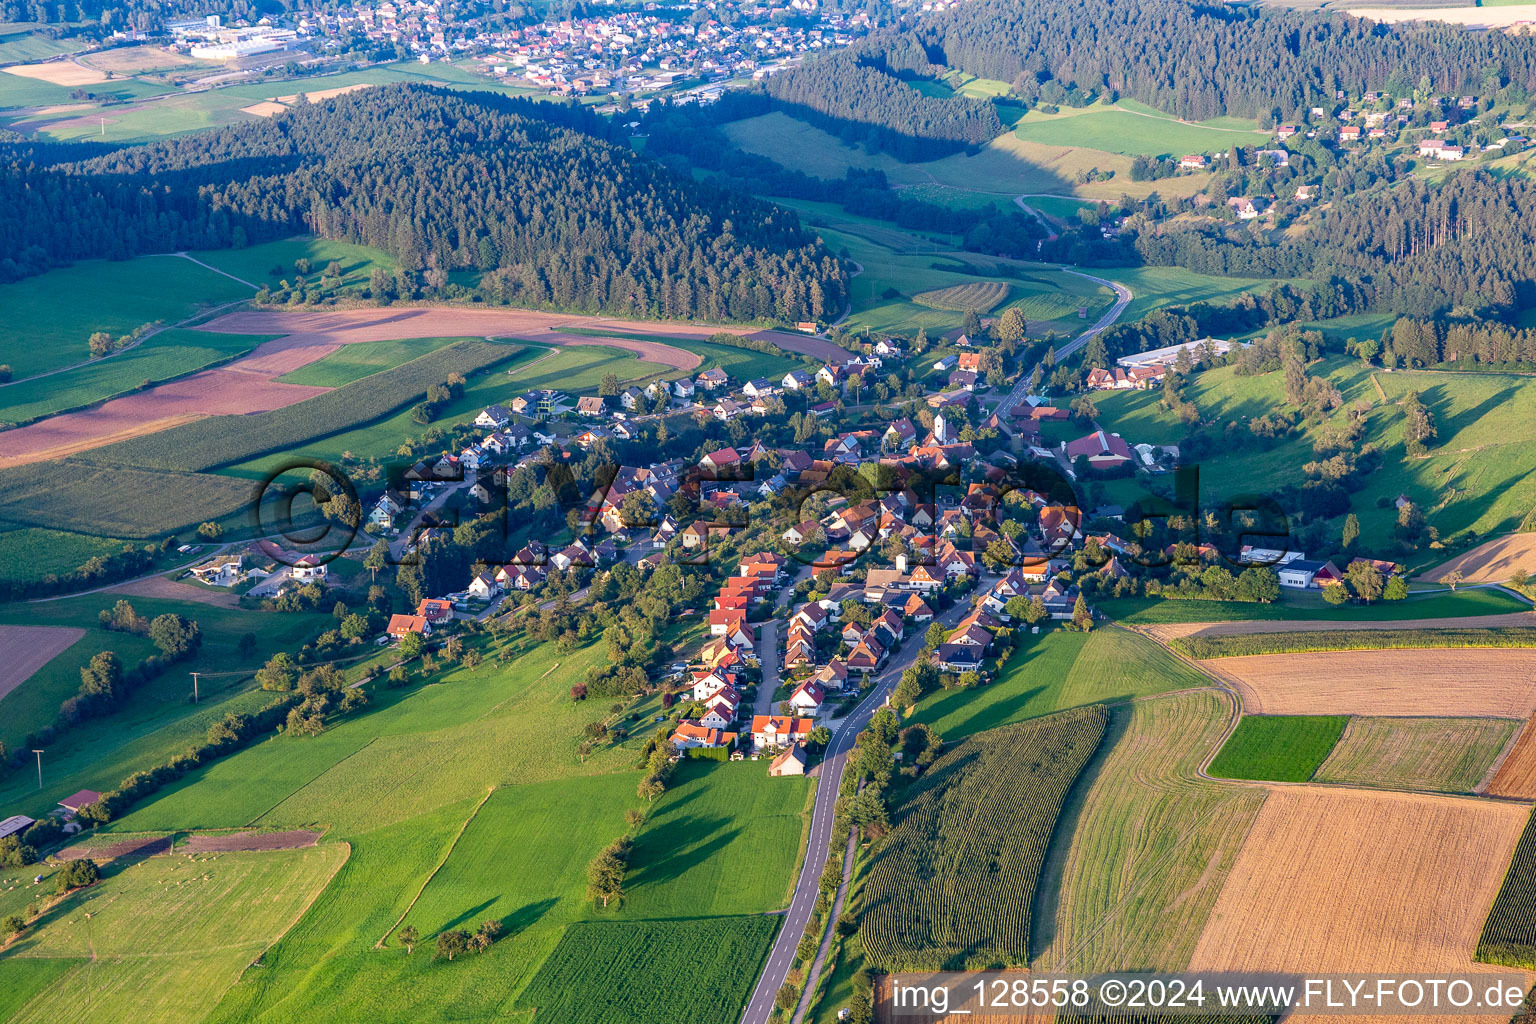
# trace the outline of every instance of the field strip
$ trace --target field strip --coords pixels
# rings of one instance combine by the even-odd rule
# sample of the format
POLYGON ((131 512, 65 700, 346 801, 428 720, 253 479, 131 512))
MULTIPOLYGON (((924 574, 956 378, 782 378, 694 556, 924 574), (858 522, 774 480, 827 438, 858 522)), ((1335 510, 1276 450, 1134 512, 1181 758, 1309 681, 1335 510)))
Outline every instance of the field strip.
MULTIPOLYGON (((0 455, 0 469, 46 461, 53 461, 109 444, 157 432, 204 418, 204 413, 188 413, 157 418, 122 427, 109 433, 78 439, 13 455, 0 455)), ((59 416, 83 415, 79 413, 66 413, 59 416)), ((52 421, 60 417, 48 417, 52 421)))
POLYGON ((274 810, 293 795, 310 785, 326 774, 333 768, 371 746, 379 738, 375 736, 356 750, 326 767, 313 777, 284 796, 270 807, 264 810, 245 824, 244 828, 251 828, 258 827, 260 819, 274 810))
POLYGON ((55 657, 61 654, 85 635, 85 629, 72 627, 11 625, 0 627, 0 694, 0 701, 55 657))
POLYGON ((1503 748, 1490 765, 1484 777, 1474 791, 1480 794, 1487 793, 1493 782, 1497 777, 1501 768, 1510 755, 1520 744, 1522 738, 1529 729, 1530 720, 1528 719, 1516 728, 1503 748))
POLYGON ((440 861, 424 881, 403 912, 375 945, 375 949, 382 949, 389 938, 399 927, 431 882, 447 863, 468 828, 496 790, 497 786, 491 786, 463 823, 451 842, 440 861))
POLYGON ((327 889, 341 869, 349 861, 352 850, 350 843, 343 841, 338 844, 345 848, 346 854, 337 864, 325 880, 324 884, 316 887, 312 895, 298 911, 288 925, 263 948, 259 956, 242 968, 236 979, 235 985, 242 981, 246 971, 260 963, 271 949, 275 947, 299 922, 319 898, 327 889))
POLYGON ((1461 571, 1465 583, 1503 582, 1509 580, 1518 568, 1536 576, 1536 533, 1512 533, 1491 539, 1456 557, 1424 571, 1414 578, 1419 581, 1439 583, 1450 571, 1461 571))
POLYGON ((1472 629, 1523 626, 1536 626, 1536 615, 1527 611, 1460 617, 1390 620, 1251 620, 1175 623, 1135 624, 1127 626, 1165 644, 1172 640, 1192 637, 1229 636, 1301 632, 1445 629, 1472 629))

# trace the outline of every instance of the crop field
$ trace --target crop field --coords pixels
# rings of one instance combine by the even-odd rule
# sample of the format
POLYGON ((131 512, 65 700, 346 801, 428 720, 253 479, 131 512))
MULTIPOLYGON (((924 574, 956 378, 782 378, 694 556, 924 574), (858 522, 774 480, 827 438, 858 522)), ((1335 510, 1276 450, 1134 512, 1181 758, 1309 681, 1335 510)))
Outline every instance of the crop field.
POLYGON ((121 539, 72 533, 42 528, 17 528, 0 532, 0 579, 19 581, 33 581, 74 570, 93 557, 118 553, 127 542, 121 539))
POLYGON ((920 701, 914 721, 927 723, 948 740, 1072 707, 1099 702, 1113 703, 1174 690, 1207 686, 1211 681, 1147 638, 1121 629, 1100 629, 1087 634, 1057 630, 1022 638, 1017 652, 996 681, 981 688, 941 690, 920 701))
POLYGON ((0 422, 21 423, 116 397, 244 355, 269 338, 218 334, 182 329, 171 329, 155 333, 130 350, 68 370, 0 387, 0 422))
POLYGON ((813 780, 804 777, 765 779, 763 762, 730 762, 683 761, 665 795, 650 809, 645 825, 635 838, 623 909, 626 917, 653 918, 762 913, 779 909, 786 905, 799 860, 813 780))
POLYGON ((743 381, 762 376, 776 380, 789 370, 801 366, 789 352, 777 355, 724 345, 716 345, 694 337, 590 328, 562 328, 559 334, 594 338, 600 346, 605 339, 660 343, 699 355, 702 362, 684 372, 667 371, 662 375, 670 379, 692 375, 710 368, 723 368, 734 380, 743 381))
POLYGON ((984 313, 989 312, 1007 299, 1010 291, 1009 286, 998 281, 974 284, 953 286, 919 293, 913 296, 913 301, 921 305, 941 310, 984 313))
POLYGON ((277 378, 283 383, 332 388, 339 388, 376 373, 396 367, 463 339, 447 338, 423 338, 372 342, 342 347, 314 362, 277 378))
POLYGON ((1188 625, 1180 632, 1161 631, 1172 637, 1207 632, 1212 634, 1352 628, 1429 628, 1439 619, 1468 617, 1467 626, 1519 624, 1518 612, 1527 622, 1535 622, 1527 602, 1496 589, 1463 589, 1459 591, 1413 594, 1401 601, 1335 607, 1327 604, 1320 596, 1285 593, 1276 602, 1264 603, 1146 598, 1104 599, 1096 608, 1115 620, 1143 626, 1188 625), (1494 623, 1492 616, 1512 616, 1506 621, 1494 623))
POLYGON ((1238 686, 1245 713, 1270 715, 1305 714, 1352 714, 1382 716, 1431 716, 1525 718, 1536 710, 1536 650, 1469 649, 1465 650, 1390 650, 1295 654, 1224 658, 1218 668, 1238 686))
POLYGON ((1255 146, 1270 140, 1268 132, 1214 127, 1182 121, 1165 114, 1143 112, 1151 108, 1133 109, 1126 105, 1096 104, 1085 108, 1064 107, 1054 116, 1033 109, 1016 124, 1013 134, 1025 141, 1063 147, 1080 147, 1131 156, 1172 156, 1225 150, 1235 146, 1255 146))
POLYGON ((534 920, 568 922, 583 916, 590 906, 584 898, 586 863, 624 831, 626 809, 640 805, 631 772, 497 788, 478 811, 403 922, 429 938, 450 927, 472 928, 485 919, 501 920, 508 931, 520 931, 534 920))
POLYGON ((246 508, 254 495, 251 483, 210 474, 155 472, 132 468, 109 467, 69 461, 0 469, 0 520, 27 526, 35 526, 110 537, 147 538, 174 532, 205 521, 219 519, 246 508))
POLYGON ((1525 805, 1486 800, 1315 787, 1282 787, 1271 790, 1245 843, 1190 963, 1192 970, 1425 971, 1469 969, 1484 919, 1531 812, 1525 805))
POLYGON ((1476 960, 1536 970, 1536 813, 1521 833, 1506 875, 1486 919, 1477 947, 1476 960))
POLYGON ((1210 766, 1209 773, 1218 778, 1265 781, 1307 782, 1328 756, 1344 730, 1347 720, 1346 716, 1257 716, 1249 714, 1243 717, 1210 766))
POLYGON ((536 1010, 535 1020, 558 1020, 564 1024, 627 1024, 634 1021, 666 1021, 670 1024, 733 1024, 749 995, 779 923, 773 917, 757 916, 680 921, 619 923, 593 922, 571 926, 517 1002, 518 1007, 536 1010))
MULTIPOLYGON (((249 298, 251 289, 186 259, 162 254, 121 261, 91 261, 53 270, 15 283, 0 284, 0 309, 6 309, 5 323, 0 328, 0 362, 11 366, 18 383, 0 387, 0 401, 6 409, 19 402, 10 396, 17 391, 34 396, 19 401, 36 401, 36 390, 19 383, 23 378, 89 359, 88 338, 98 330, 118 337, 153 321, 178 322, 209 306, 249 298)), ((14 422, 13 414, 5 410, 0 417, 14 422)), ((65 385, 67 380, 53 379, 54 384, 65 385)), ((107 365, 122 357, 106 360, 107 365)))
POLYGON ((84 630, 78 628, 16 625, 12 626, 0 626, 0 700, 16 689, 41 667, 67 649, 84 636, 84 630))
POLYGON ((1035 970, 1183 970, 1264 798, 1262 789, 1213 782, 1199 777, 1198 767, 1221 740, 1231 711, 1231 699, 1218 691, 1152 697, 1115 710, 1103 745, 1068 798, 1042 876, 1032 945, 1035 970))
POLYGON ((107 464, 195 472, 220 467, 281 450, 289 450, 311 440, 371 422, 420 399, 430 385, 443 382, 452 372, 468 376, 511 357, 517 350, 508 346, 466 339, 399 366, 372 375, 286 408, 247 416, 212 417, 92 451, 91 458, 107 464))
MULTIPOLYGON (((82 116, 97 108, 90 104, 82 104, 70 95, 75 87, 59 84, 42 78, 19 73, 12 67, 0 72, 0 123, 23 125, 22 130, 29 130, 32 119, 26 115, 19 116, 6 108, 46 106, 63 106, 71 111, 70 116, 82 116)), ((95 84, 89 89, 102 101, 130 101, 164 94, 170 91, 168 86, 133 78, 126 78, 102 81, 103 76, 97 72, 95 84)), ((92 121, 99 133, 101 122, 97 119, 92 121)))
MULTIPOLYGON (((1524 649, 1536 647, 1536 628, 1529 624, 1514 626, 1420 629, 1338 629, 1199 634, 1174 639, 1171 645, 1192 657, 1203 660, 1253 656, 1360 650, 1412 649, 1462 649, 1501 648, 1524 649)), ((1527 612, 1518 618, 1527 623, 1533 621, 1527 612)))
POLYGON ((81 40, 53 39, 38 31, 35 23, 8 23, 0 23, 0 63, 36 61, 60 54, 72 52, 82 48, 84 44, 81 40))
POLYGON ((1457 557, 1426 570, 1417 578, 1421 581, 1437 583, 1450 572, 1459 571, 1467 583, 1499 582, 1508 581, 1517 570, 1529 575, 1536 574, 1536 533, 1516 533, 1490 540, 1457 557))
POLYGON ((868 960, 888 970, 976 969, 997 964, 1028 964, 1032 906, 1040 869, 1065 796, 1104 735, 1107 713, 1103 707, 1078 709, 971 737, 946 751, 911 788, 893 819, 894 828, 871 866, 862 897, 864 907, 859 932, 868 960))
POLYGON ((200 1022, 242 971, 293 924, 347 858, 347 845, 336 843, 294 850, 191 857, 155 856, 110 875, 100 885, 73 895, 46 915, 40 927, 9 947, 8 958, 89 958, 36 994, 10 1020, 17 1022, 95 1019, 200 1022))
POLYGON ((1536 732, 1530 728, 1528 719, 1521 727, 1520 733, 1514 745, 1496 771, 1487 788, 1487 792, 1493 795, 1524 799, 1536 799, 1536 732))
POLYGON ((1330 755, 1313 776, 1316 782, 1356 784, 1379 788, 1452 793, 1471 793, 1478 787, 1520 723, 1511 719, 1477 718, 1390 718, 1354 717, 1350 721, 1330 755))

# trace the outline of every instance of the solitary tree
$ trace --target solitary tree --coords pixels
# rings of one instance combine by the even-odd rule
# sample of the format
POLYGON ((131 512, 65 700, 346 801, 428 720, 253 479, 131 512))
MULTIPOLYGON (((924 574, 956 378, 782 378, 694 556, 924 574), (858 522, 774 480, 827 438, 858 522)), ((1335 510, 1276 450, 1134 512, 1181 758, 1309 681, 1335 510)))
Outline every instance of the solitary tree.
POLYGON ((1464 575, 1461 569, 1453 569, 1440 578, 1440 582, 1447 585, 1454 592, 1459 584, 1464 581, 1464 575))
POLYGON ((470 951, 470 938, 463 930, 453 929, 439 933, 436 942, 436 955, 452 961, 455 956, 470 951))
POLYGON ((418 930, 414 926, 406 925, 399 933, 399 939, 402 944, 406 945, 408 954, 412 953, 415 945, 419 938, 418 930))

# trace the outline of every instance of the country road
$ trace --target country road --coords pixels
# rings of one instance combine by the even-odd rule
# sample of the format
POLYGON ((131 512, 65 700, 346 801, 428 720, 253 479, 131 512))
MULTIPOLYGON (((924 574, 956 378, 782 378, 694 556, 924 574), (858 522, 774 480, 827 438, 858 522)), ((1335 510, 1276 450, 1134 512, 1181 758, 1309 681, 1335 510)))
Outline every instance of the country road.
MULTIPOLYGON (((836 803, 847 759, 855 738, 889 696, 904 669, 914 661, 923 644, 921 634, 915 634, 905 640, 903 650, 876 678, 875 685, 838 728, 819 770, 806 851, 788 911, 742 1019, 742 1024, 767 1024, 775 1006, 775 998, 794 961, 796 950, 813 912, 818 895, 819 879, 827 859, 836 803)), ((935 619, 951 627, 969 610, 969 602, 961 602, 935 619)))
MULTIPOLYGON (((1093 338, 1116 322, 1134 297, 1130 289, 1121 284, 1078 271, 1062 268, 1064 272, 1081 277, 1112 289, 1116 295, 1116 302, 1096 323, 1059 349, 1055 354, 1058 362, 1083 347, 1093 338)), ((999 418, 1005 422, 1009 414, 1028 395, 1030 376, 1021 373, 1013 388, 997 407, 995 411, 999 418)))

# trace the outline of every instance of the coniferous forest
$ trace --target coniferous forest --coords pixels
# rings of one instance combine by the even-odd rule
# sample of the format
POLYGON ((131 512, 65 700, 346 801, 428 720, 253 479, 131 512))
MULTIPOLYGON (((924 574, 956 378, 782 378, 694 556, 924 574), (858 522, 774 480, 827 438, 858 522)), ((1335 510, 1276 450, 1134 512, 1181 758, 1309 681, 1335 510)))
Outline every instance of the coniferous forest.
POLYGON ((412 86, 375 88, 297 109, 285 116, 152 144, 127 147, 80 162, 73 146, 0 143, 0 253, 0 279, 14 280, 72 260, 252 244, 302 233, 379 247, 431 281, 458 269, 483 271, 479 292, 488 301, 569 309, 723 320, 813 319, 842 309, 846 296, 846 272, 789 211, 679 175, 606 139, 606 124, 578 108, 412 86))

